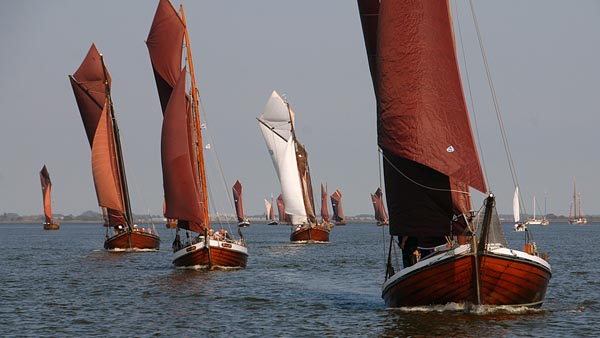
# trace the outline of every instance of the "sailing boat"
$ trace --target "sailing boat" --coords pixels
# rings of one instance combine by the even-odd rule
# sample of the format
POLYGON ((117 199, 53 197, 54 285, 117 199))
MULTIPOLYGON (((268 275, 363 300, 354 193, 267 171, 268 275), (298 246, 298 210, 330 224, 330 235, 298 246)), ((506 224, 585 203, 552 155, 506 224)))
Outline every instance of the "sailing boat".
POLYGON ((40 176, 42 192, 45 221, 43 224, 43 230, 57 230, 61 227, 59 224, 54 222, 52 217, 51 198, 51 189, 52 185, 49 174, 47 170, 46 165, 44 165, 40 172, 40 176))
POLYGON ((322 183, 321 186, 321 212, 322 222, 331 228, 330 217, 328 209, 328 198, 327 200, 328 195, 326 185, 325 187, 322 183))
POLYGON ((156 232, 149 229, 138 229, 133 223, 133 216, 129 196, 119 132, 111 95, 111 78, 103 58, 93 43, 83 62, 74 74, 69 77, 91 149, 92 157, 92 172, 99 206, 103 208, 106 230, 104 248, 108 250, 158 250, 160 245, 160 238, 156 232))
POLYGON ((292 224, 290 223, 290 219, 288 216, 285 212, 285 203, 283 199, 283 195, 281 194, 280 194, 277 199, 276 201, 278 209, 279 220, 279 224, 286 225, 292 224))
POLYGON ((397 1, 359 0, 358 4, 377 104, 378 145, 381 149, 391 236, 382 296, 388 307, 415 306, 452 303, 495 305, 541 306, 551 274, 550 264, 538 256, 534 243, 526 241, 526 252, 508 249, 495 208, 495 195, 488 193, 483 213, 470 212, 469 186, 483 192, 487 190, 470 125, 460 78, 448 1, 397 1), (396 243, 402 245, 404 268, 395 265, 396 243))
POLYGON ((250 226, 250 222, 245 216, 243 207, 242 194, 242 186, 238 179, 232 188, 237 219, 238 221, 238 227, 246 227, 250 226))
POLYGON ((525 231, 526 229, 526 224, 520 220, 520 210, 519 191, 518 186, 517 186, 514 193, 513 198, 513 206, 514 226, 514 230, 519 232, 521 231, 525 231))
POLYGON ((573 202, 571 206, 569 216, 569 220, 568 220, 570 224, 587 224, 587 219, 582 215, 581 208, 581 194, 577 193, 576 189, 575 178, 573 181, 574 190, 573 195, 573 202))
POLYGON ((333 217, 336 226, 342 226, 347 224, 343 210, 342 203, 342 194, 340 190, 338 189, 330 196, 333 212, 333 217))
POLYGON ((277 91, 273 91, 261 115, 257 119, 279 179, 285 204, 285 212, 291 217, 292 231, 290 238, 291 242, 328 242, 330 229, 326 224, 318 224, 316 218, 311 180, 308 162, 308 155, 304 147, 298 142, 295 132, 295 117, 289 103, 282 98, 277 91))
POLYGON ((268 225, 277 225, 278 223, 275 218, 273 204, 272 200, 270 201, 264 198, 264 202, 266 211, 266 220, 268 223, 268 225))
POLYGON ((377 222, 377 226, 384 226, 389 225, 388 217, 384 206, 383 197, 383 193, 380 187, 378 187, 374 194, 371 194, 371 198, 373 205, 375 218, 377 222))
POLYGON ((549 223, 544 224, 544 221, 548 222, 546 221, 544 216, 540 219, 536 218, 536 199, 534 195, 533 200, 533 217, 529 219, 526 221, 526 225, 546 225, 549 223))
POLYGON ((234 239, 223 227, 216 233, 210 226, 207 186, 204 168, 204 160, 198 94, 196 86, 191 52, 183 7, 180 6, 180 15, 168 0, 160 0, 152 24, 146 43, 148 48, 156 82, 163 115, 161 146, 161 153, 166 210, 165 215, 178 221, 173 250, 173 264, 178 267, 207 268, 244 268, 247 263, 248 251, 239 228, 240 240, 234 239), (180 229, 186 230, 186 242, 181 242, 180 229), (186 66, 181 65, 184 46, 186 50, 186 66), (189 96, 186 92, 186 83, 191 85, 189 96), (190 75, 189 83, 187 76, 188 70, 190 75), (190 232, 198 234, 192 236, 190 232))

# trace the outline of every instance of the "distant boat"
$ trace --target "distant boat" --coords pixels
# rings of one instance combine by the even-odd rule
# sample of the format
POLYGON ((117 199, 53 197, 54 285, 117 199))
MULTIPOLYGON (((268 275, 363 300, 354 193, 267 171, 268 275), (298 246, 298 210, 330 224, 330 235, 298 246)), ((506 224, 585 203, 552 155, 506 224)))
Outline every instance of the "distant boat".
POLYGON ((378 142, 382 154, 387 206, 390 218, 388 254, 382 296, 387 307, 402 307, 459 304, 490 305, 541 306, 551 275, 550 265, 538 255, 535 246, 527 237, 525 253, 508 248, 495 207, 495 195, 488 193, 483 212, 471 212, 470 187, 485 193, 487 189, 471 128, 461 80, 449 1, 398 1, 358 0, 358 6, 377 105, 376 109, 378 142), (404 267, 397 265, 397 244, 402 244, 404 267))
POLYGON ((268 225, 277 225, 278 223, 275 217, 274 213, 273 202, 266 199, 264 199, 264 201, 266 212, 266 220, 268 223, 268 225))
POLYGON ((347 224, 344 213, 342 205, 342 194, 340 190, 338 189, 330 196, 333 212, 333 219, 334 221, 336 226, 342 226, 347 224))
POLYGON ((526 225, 547 225, 550 223, 549 222, 545 217, 545 212, 544 215, 542 218, 536 218, 536 199, 534 195, 533 200, 533 217, 531 218, 526 221, 526 225))
POLYGON ((210 226, 207 181, 205 176, 203 147, 199 107, 198 91, 196 86, 189 39, 183 7, 180 5, 180 15, 168 0, 160 0, 146 41, 154 73, 163 115, 161 142, 161 153, 163 176, 163 185, 166 204, 166 217, 178 220, 177 228, 173 248, 173 264, 178 267, 209 269, 220 268, 245 268, 247 263, 248 251, 239 228, 240 239, 235 239, 224 227, 215 232, 210 226), (185 242, 181 238, 180 229, 186 230, 185 242), (190 84, 189 93, 186 93, 186 84, 190 84), (189 70, 190 79, 186 76, 189 70), (181 66, 184 59, 186 64, 181 66), (182 58, 184 49, 186 53, 182 58))
POLYGON ((111 78, 103 58, 93 43, 78 70, 69 77, 91 149, 92 157, 92 172, 99 206, 103 208, 106 230, 104 248, 108 250, 159 250, 160 238, 155 230, 139 228, 134 224, 129 196, 119 132, 111 94, 111 78))
POLYGON ((570 224, 587 224, 587 219, 582 215, 581 208, 581 194, 576 192, 576 186, 574 178, 573 183, 574 190, 573 191, 573 202, 571 206, 568 220, 570 224))
POLYGON ((321 211, 322 223, 330 228, 333 226, 330 222, 330 215, 328 209, 328 198, 327 187, 322 184, 321 185, 321 211))
POLYGON ((52 217, 51 196, 51 189, 52 185, 49 174, 47 170, 46 165, 44 165, 40 172, 41 188, 42 188, 43 202, 45 220, 43 224, 43 230, 58 230, 61 226, 56 222, 54 222, 52 217))
POLYGON ((246 218, 243 206, 242 191, 242 185, 238 179, 232 188, 234 201, 238 223, 238 227, 246 227, 250 226, 250 221, 246 218))
POLYGON ((289 215, 293 226, 290 238, 291 242, 328 242, 330 229, 327 225, 317 223, 307 152, 304 147, 298 142, 295 132, 295 119, 294 114, 288 103, 274 90, 261 115, 257 119, 267 147, 270 154, 279 179, 285 204, 285 213, 289 215))
POLYGON ((518 232, 525 231, 527 227, 525 223, 521 221, 520 216, 520 210, 519 191, 518 186, 517 186, 514 193, 513 198, 513 208, 514 226, 514 230, 518 232))
POLYGON ((285 212, 285 205, 282 194, 280 194, 277 199, 276 201, 278 210, 279 220, 279 224, 284 225, 289 225, 291 224, 290 217, 285 212))
POLYGON ((383 193, 380 187, 378 187, 374 194, 371 194, 371 198, 373 205, 375 218, 377 222, 377 226, 384 226, 389 225, 389 222, 387 214, 385 210, 383 199, 383 193))

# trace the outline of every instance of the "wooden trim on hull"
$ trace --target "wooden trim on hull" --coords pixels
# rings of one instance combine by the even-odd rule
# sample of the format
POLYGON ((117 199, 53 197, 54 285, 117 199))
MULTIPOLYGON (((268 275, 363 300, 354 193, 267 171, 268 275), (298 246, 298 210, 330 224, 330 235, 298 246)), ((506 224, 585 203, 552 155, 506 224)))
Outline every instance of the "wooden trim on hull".
MULTIPOLYGON (((245 268, 247 263, 248 254, 246 248, 242 246, 225 242, 211 240, 210 250, 211 258, 212 268, 245 268)), ((173 264, 177 267, 191 267, 208 268, 209 264, 209 259, 208 250, 202 241, 174 253, 174 257, 173 264), (180 254, 183 250, 184 254, 180 254)))
POLYGON ((295 242, 329 242, 329 230, 325 228, 318 226, 311 227, 309 226, 303 226, 295 230, 290 236, 290 241, 295 242))
POLYGON ((57 230, 61 227, 60 226, 59 224, 51 223, 44 223, 43 225, 43 229, 46 230, 57 230))
POLYGON ((108 250, 159 250, 160 246, 160 238, 158 235, 135 231, 130 233, 126 231, 108 238, 104 243, 104 248, 108 250))
MULTIPOLYGON (((384 287, 382 295, 388 307, 415 306, 454 303, 469 303, 476 304, 476 292, 473 275, 473 254, 468 253, 448 257, 433 264, 424 266, 407 274, 384 287)), ((478 262, 479 266, 481 291, 481 305, 505 305, 538 307, 542 305, 548 284, 551 277, 551 271, 546 267, 527 258, 497 254, 487 252, 479 256, 478 262)))

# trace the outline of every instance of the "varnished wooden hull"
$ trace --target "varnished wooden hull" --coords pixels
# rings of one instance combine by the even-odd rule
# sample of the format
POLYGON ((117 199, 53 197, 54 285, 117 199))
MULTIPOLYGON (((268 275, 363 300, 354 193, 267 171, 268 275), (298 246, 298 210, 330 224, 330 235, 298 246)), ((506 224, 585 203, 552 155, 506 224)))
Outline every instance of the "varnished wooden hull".
POLYGON ((61 227, 60 226, 59 224, 51 223, 44 223, 43 225, 43 229, 46 230, 57 230, 61 227))
POLYGON ((159 250, 160 246, 160 237, 157 235, 139 231, 128 232, 126 231, 108 238, 104 243, 104 248, 108 250, 159 250))
POLYGON ((424 260, 407 269, 402 270, 390 278, 384 285, 382 295, 388 307, 419 306, 453 303, 466 303, 486 305, 503 305, 537 307, 542 305, 551 274, 550 266, 538 257, 529 255, 523 252, 504 249, 488 251, 477 258, 478 264, 481 303, 478 303, 477 296, 476 281, 474 277, 474 264, 475 256, 467 250, 457 254, 443 254, 438 258, 424 260))
POLYGON ((224 268, 246 268, 248 255, 246 247, 238 244, 222 241, 210 240, 210 263, 209 260, 209 250, 205 245, 203 241, 186 247, 173 253, 173 264, 178 267, 185 267, 205 269, 224 268))
POLYGON ((295 229, 290 236, 290 241, 295 242, 329 242, 329 231, 326 226, 302 226, 295 229))

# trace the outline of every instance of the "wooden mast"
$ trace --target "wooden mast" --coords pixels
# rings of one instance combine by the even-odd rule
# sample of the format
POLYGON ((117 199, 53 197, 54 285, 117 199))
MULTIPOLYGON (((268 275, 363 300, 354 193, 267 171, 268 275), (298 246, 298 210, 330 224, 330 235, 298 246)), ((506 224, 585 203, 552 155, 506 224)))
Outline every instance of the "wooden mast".
POLYGON ((187 55, 187 61, 191 78, 191 89, 193 101, 193 111, 195 122, 195 129, 197 141, 197 157, 200 174, 201 183, 202 187, 201 191, 203 203, 204 203, 203 207, 205 226, 210 230, 210 225, 208 209, 208 196, 206 190, 206 178, 204 164, 203 147, 199 109, 199 102, 195 78, 188 32, 184 12, 183 5, 180 5, 181 19, 184 26, 184 33, 187 55))
POLYGON ((119 168, 119 173, 123 199, 122 202, 124 206, 127 226, 130 232, 132 231, 133 218, 130 203, 127 183, 123 159, 123 155, 120 140, 120 136, 116 118, 115 117, 113 104, 107 77, 106 69, 102 53, 100 56, 103 72, 106 96, 110 106, 110 116, 113 132, 116 154, 117 152, 117 160, 119 168))

